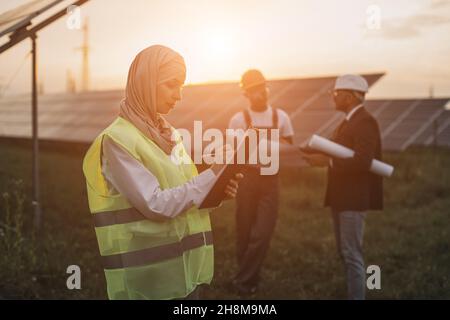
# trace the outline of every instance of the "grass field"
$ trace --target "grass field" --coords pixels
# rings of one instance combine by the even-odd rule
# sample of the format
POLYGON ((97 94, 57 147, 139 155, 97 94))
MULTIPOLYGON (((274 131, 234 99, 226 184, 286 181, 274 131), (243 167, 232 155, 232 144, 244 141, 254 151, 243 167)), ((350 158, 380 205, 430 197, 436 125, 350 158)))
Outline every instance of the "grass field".
MULTIPOLYGON (((30 205, 31 181, 31 149, 29 143, 0 141, 0 298, 77 299, 105 299, 105 284, 92 222, 88 208, 84 180, 81 169, 82 158, 85 150, 84 146, 53 147, 44 143, 41 158, 41 191, 44 220, 43 230, 38 234, 33 230, 30 205), (80 265, 82 290, 68 290, 66 286, 66 267, 73 264, 80 265)), ((450 299, 450 149, 413 149, 399 154, 386 154, 385 159, 396 167, 395 176, 385 181, 385 211, 368 214, 364 246, 367 265, 375 264, 381 267, 381 289, 367 292, 370 299, 450 299)), ((345 290, 343 268, 336 252, 331 222, 328 211, 322 207, 325 179, 325 170, 305 168, 282 171, 282 198, 278 223, 262 275, 263 280, 259 292, 250 298, 261 299, 345 299, 345 290)), ((234 203, 228 202, 212 213, 216 262, 214 282, 205 292, 205 298, 214 299, 240 298, 226 289, 226 285, 236 269, 234 250, 234 203)))

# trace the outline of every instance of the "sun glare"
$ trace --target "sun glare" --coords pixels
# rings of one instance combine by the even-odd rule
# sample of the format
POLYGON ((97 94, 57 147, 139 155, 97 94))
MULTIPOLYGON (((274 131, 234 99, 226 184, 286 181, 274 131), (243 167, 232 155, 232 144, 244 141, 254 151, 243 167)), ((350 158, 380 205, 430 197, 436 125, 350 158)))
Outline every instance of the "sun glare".
POLYGON ((232 35, 223 30, 213 30, 204 34, 203 39, 204 51, 210 60, 215 61, 222 61, 229 60, 234 54, 235 50, 235 46, 232 35))

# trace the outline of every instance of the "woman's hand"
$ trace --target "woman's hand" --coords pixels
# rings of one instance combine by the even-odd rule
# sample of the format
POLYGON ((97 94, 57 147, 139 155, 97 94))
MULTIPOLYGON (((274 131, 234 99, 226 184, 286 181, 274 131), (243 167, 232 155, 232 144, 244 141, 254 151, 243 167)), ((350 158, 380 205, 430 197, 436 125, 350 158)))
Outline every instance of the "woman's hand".
POLYGON ((241 173, 237 173, 239 174, 236 174, 234 179, 230 179, 230 180, 225 190, 226 196, 224 200, 227 200, 235 198, 238 190, 239 180, 241 180, 243 178, 243 174, 241 173))

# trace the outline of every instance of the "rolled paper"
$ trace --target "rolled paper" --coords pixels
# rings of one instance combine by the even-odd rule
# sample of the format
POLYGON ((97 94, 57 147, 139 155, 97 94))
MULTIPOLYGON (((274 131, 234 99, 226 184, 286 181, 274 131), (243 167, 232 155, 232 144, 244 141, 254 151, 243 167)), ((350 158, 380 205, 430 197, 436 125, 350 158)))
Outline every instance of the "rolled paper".
MULTIPOLYGON (((324 153, 337 158, 352 158, 354 155, 354 151, 348 148, 327 139, 317 135, 313 135, 308 142, 308 147, 313 149, 324 153)), ((375 174, 386 177, 390 177, 394 171, 394 167, 388 164, 375 159, 373 159, 371 164, 370 171, 375 174)))

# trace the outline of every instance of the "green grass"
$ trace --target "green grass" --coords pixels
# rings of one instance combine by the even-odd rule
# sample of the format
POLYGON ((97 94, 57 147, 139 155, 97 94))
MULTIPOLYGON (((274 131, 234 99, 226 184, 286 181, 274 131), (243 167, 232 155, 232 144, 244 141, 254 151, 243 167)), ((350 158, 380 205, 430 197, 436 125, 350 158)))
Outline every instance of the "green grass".
MULTIPOLYGON (((32 225, 33 218, 30 206, 31 149, 28 143, 13 143, 1 141, 0 146, 0 264, 0 298, 81 299, 105 299, 105 283, 92 222, 88 208, 81 162, 85 147, 75 146, 54 148, 44 144, 41 156, 41 190, 44 226, 38 235, 32 225), (80 265, 82 290, 68 290, 66 286, 66 267, 72 264, 80 265)), ((364 246, 367 265, 376 264, 381 267, 381 290, 368 291, 368 299, 417 299, 421 298, 450 299, 450 166, 450 149, 413 149, 399 154, 386 154, 385 159, 397 167, 393 178, 385 180, 385 211, 369 213, 367 220, 364 246)), ((345 299, 345 284, 342 264, 336 252, 331 221, 328 211, 322 207, 325 179, 325 170, 304 168, 282 171, 282 194, 279 219, 271 246, 262 274, 262 281, 259 293, 249 298, 272 299, 345 299)), ((228 202, 212 213, 216 259, 215 276, 211 287, 207 288, 205 297, 211 299, 240 298, 226 289, 226 284, 236 270, 233 202, 228 202)))

